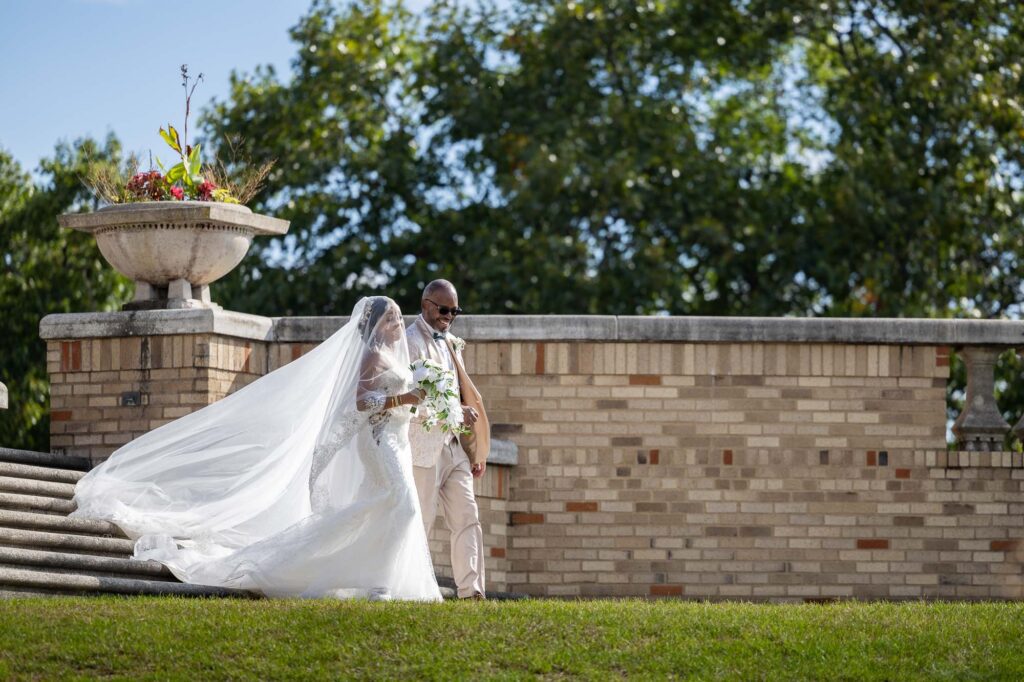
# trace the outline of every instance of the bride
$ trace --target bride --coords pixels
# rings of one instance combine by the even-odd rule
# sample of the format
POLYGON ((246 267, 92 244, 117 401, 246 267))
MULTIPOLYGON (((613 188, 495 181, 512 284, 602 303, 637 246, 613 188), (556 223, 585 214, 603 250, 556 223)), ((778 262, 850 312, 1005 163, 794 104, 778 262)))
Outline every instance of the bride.
POLYGON ((148 433, 126 445, 79 481, 75 491, 76 516, 112 521, 136 541, 134 557, 162 562, 183 582, 256 590, 268 595, 440 601, 415 491, 408 434, 411 408, 421 400, 421 391, 414 389, 401 313, 394 300, 371 296, 356 304, 350 322, 311 352, 216 403, 148 433))

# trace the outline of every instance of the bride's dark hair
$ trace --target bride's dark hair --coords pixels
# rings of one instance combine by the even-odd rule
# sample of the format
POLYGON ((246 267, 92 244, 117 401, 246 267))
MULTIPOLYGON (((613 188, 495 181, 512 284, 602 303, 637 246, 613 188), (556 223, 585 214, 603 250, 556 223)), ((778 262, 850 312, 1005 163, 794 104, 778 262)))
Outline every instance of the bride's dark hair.
POLYGON ((382 296, 377 296, 366 300, 362 311, 360 320, 357 327, 359 331, 363 341, 367 345, 371 345, 373 333, 380 319, 388 309, 391 302, 389 298, 382 296))

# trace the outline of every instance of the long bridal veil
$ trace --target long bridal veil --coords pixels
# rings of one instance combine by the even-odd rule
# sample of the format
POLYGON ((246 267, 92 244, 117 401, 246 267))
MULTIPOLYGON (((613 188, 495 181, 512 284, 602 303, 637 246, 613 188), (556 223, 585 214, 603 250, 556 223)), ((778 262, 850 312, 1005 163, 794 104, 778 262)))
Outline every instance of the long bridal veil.
POLYGON ((419 562, 427 542, 401 529, 390 555, 367 563, 361 572, 352 560, 361 553, 380 551, 380 529, 373 529, 382 491, 365 480, 375 476, 363 460, 367 440, 359 432, 373 429, 372 419, 383 403, 382 380, 399 376, 399 386, 408 386, 409 361, 398 307, 388 298, 361 299, 347 324, 310 352, 214 404, 154 430, 125 445, 77 483, 75 516, 110 520, 136 540, 136 557, 161 561, 185 582, 259 589, 270 595, 317 595, 341 588, 361 588, 391 578, 396 597, 436 599, 438 590, 429 566, 403 578, 381 576, 381 564, 403 563, 411 551, 419 562))

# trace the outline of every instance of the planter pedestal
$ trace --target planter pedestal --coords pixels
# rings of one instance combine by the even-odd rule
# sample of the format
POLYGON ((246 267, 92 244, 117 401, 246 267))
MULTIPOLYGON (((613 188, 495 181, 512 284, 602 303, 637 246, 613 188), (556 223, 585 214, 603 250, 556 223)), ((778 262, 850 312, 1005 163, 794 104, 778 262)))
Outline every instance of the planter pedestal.
POLYGON ((93 234, 105 259, 118 271, 136 282, 135 299, 124 306, 126 310, 205 308, 220 309, 211 299, 209 285, 232 270, 244 257, 255 235, 280 236, 287 232, 290 222, 253 213, 241 205, 212 202, 143 202, 106 207, 93 213, 67 214, 59 217, 61 226, 93 234))
POLYGON ((136 280, 135 296, 133 300, 123 305, 121 309, 132 310, 173 309, 198 308, 223 309, 220 305, 211 301, 210 294, 210 286, 206 284, 193 285, 183 278, 171 281, 167 286, 156 286, 145 281, 136 280))

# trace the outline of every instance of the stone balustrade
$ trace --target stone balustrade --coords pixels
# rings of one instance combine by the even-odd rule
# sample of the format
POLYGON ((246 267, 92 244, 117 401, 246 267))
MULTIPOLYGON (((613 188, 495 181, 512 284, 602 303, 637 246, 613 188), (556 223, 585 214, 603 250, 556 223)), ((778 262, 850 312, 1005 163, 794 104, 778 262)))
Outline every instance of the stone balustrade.
MULTIPOLYGON (((466 362, 486 400, 499 447, 484 479, 477 481, 493 587, 549 596, 665 596, 788 600, 855 598, 1021 598, 1024 594, 1021 567, 1024 464, 1021 453, 1001 450, 1009 427, 994 405, 993 369, 998 353, 1021 346, 1024 324, 1010 321, 705 318, 581 316, 465 316, 453 331, 467 339, 466 362), (969 375, 965 408, 954 426, 958 449, 946 445, 946 395, 951 348, 961 354, 969 375)), ((52 387, 52 447, 99 461, 133 437, 218 399, 310 350, 348 318, 268 318, 225 311, 194 309, 47 316, 41 323, 52 387)), ((439 571, 447 571, 445 533, 436 529, 431 541, 439 571)))

